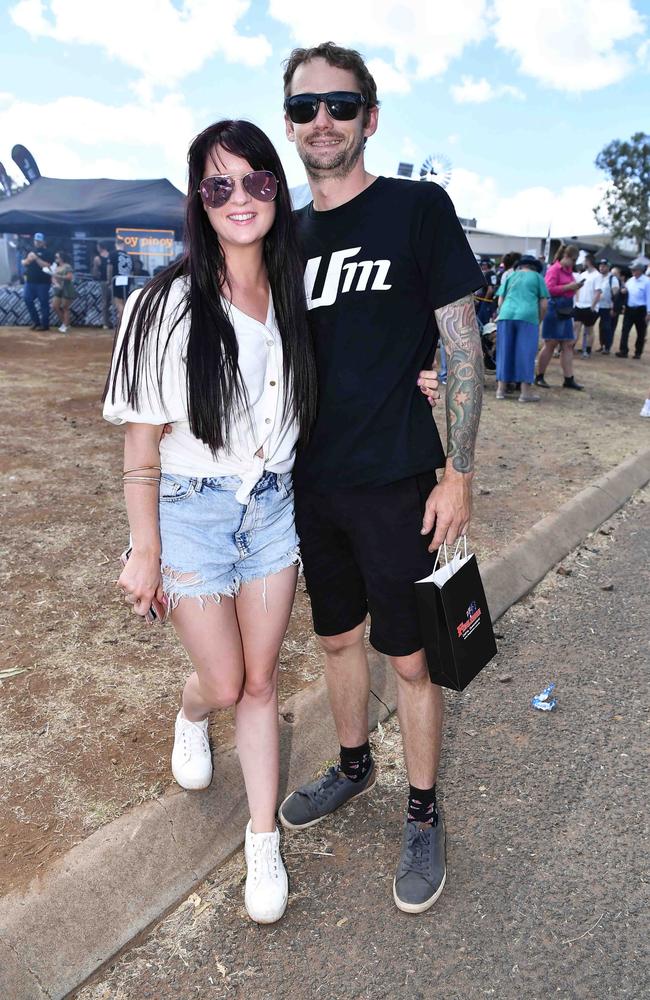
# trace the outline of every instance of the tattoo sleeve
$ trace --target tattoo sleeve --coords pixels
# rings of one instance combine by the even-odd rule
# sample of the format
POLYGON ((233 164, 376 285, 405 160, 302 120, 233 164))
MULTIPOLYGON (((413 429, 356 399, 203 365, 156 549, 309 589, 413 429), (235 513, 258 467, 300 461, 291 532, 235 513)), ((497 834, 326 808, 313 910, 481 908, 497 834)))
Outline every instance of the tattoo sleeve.
POLYGON ((469 473, 474 469, 474 452, 482 405, 483 385, 483 357, 472 295, 469 295, 434 311, 441 338, 447 357, 447 389, 446 393, 447 433, 447 457, 458 472, 469 473))

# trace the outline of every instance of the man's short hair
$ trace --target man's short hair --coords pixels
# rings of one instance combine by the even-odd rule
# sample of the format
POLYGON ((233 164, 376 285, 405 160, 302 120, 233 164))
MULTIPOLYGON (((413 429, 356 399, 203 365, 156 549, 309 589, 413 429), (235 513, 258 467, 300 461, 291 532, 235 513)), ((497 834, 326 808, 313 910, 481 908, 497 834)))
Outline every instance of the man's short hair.
POLYGON ((290 96, 290 90, 292 78, 299 66, 316 58, 323 58, 330 66, 350 70, 355 74, 360 93, 366 100, 364 107, 364 116, 367 122, 368 110, 379 106, 376 83, 358 50, 341 47, 330 41, 311 48, 295 48, 284 63, 285 69, 283 79, 285 97, 290 96))

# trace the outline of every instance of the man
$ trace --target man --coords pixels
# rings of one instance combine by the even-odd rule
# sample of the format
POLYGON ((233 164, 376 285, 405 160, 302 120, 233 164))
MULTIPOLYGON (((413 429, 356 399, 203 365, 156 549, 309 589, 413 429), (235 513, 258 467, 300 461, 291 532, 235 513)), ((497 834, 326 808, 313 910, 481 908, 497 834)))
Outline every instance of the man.
POLYGON ((110 253, 108 248, 104 243, 98 242, 96 245, 96 252, 92 262, 92 276, 101 284, 103 329, 110 329, 110 310, 112 298, 112 287, 108 276, 110 264, 110 253))
POLYGON ((591 356, 594 327, 599 315, 599 304, 602 293, 602 283, 592 254, 586 254, 584 261, 585 279, 576 293, 574 314, 576 341, 576 350, 579 349, 581 331, 582 333, 582 358, 591 356))
POLYGON ((618 278, 610 272, 609 262, 607 258, 601 258, 598 262, 598 269, 600 277, 599 287, 601 292, 598 304, 599 322, 599 333, 600 345, 599 352, 608 355, 610 353, 614 335, 614 326, 616 314, 614 304, 618 298, 620 290, 620 284, 618 278))
POLYGON ((49 299, 51 280, 50 266, 53 260, 53 256, 47 247, 43 233, 35 233, 33 239, 33 246, 21 262, 25 270, 24 300, 32 320, 32 330, 49 331, 49 324, 50 308, 49 299), (36 307, 36 300, 39 304, 40 314, 36 307))
POLYGON ((632 277, 627 280, 625 284, 627 294, 620 341, 620 349, 616 353, 616 357, 627 358, 628 354, 628 337, 633 326, 636 330, 636 338, 634 358, 640 359, 643 351, 650 308, 650 278, 644 274, 645 265, 638 261, 631 264, 632 277))
POLYGON ((326 43, 311 49, 295 49, 287 63, 284 79, 286 129, 306 168, 314 202, 296 214, 306 261, 306 288, 319 377, 319 412, 313 434, 295 469, 296 518, 315 627, 325 653, 325 675, 341 748, 339 765, 287 797, 280 807, 280 820, 290 830, 310 826, 375 784, 375 769, 368 742, 369 669, 363 641, 368 610, 371 616, 370 642, 389 658, 396 675, 399 715, 410 787, 401 856, 393 888, 397 907, 413 913, 427 909, 440 896, 446 878, 444 825, 436 805, 436 776, 440 752, 443 709, 442 689, 430 683, 417 618, 413 582, 431 573, 436 548, 466 532, 470 521, 474 449, 482 400, 483 368, 472 294, 482 276, 447 195, 440 186, 373 176, 364 169, 364 146, 378 127, 378 103, 374 81, 358 52, 326 43), (446 461, 427 402, 414 384, 434 357, 438 324, 447 357, 448 452, 446 461), (435 470, 445 464, 444 478, 436 487, 435 470))
POLYGON ((132 260, 126 249, 126 244, 121 236, 116 236, 114 250, 110 255, 108 274, 108 279, 112 286, 113 302, 116 313, 116 324, 119 328, 126 300, 129 293, 129 282, 132 272, 132 260))

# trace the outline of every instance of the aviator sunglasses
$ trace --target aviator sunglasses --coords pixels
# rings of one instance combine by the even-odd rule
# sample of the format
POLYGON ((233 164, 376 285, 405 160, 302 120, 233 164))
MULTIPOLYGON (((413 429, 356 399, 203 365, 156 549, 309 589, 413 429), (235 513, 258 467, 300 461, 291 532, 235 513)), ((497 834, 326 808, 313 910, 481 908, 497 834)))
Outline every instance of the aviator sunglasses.
POLYGON ((314 120, 318 113, 320 103, 323 102, 330 117, 339 121, 349 121, 356 118, 359 107, 367 103, 367 99, 357 92, 336 91, 325 93, 308 93, 298 94, 285 99, 284 108, 291 121, 296 124, 305 124, 314 120))
MULTIPOLYGON (((217 208, 223 206, 230 198, 235 188, 235 177, 225 174, 223 175, 215 175, 205 178, 201 182, 198 190, 205 205, 211 208, 217 208)), ((242 186, 249 195, 258 201, 269 202, 275 199, 278 187, 277 179, 271 171, 263 170, 254 170, 241 177, 242 186)))

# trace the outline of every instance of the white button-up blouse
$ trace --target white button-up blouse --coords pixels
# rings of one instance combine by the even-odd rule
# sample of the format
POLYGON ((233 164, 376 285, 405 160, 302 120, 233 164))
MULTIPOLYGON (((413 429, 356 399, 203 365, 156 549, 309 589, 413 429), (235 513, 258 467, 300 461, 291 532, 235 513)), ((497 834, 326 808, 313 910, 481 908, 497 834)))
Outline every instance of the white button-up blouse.
MULTIPOLYGON (((172 334, 164 362, 161 393, 158 388, 156 360, 157 329, 148 338, 149 349, 140 389, 140 409, 136 411, 126 402, 118 376, 114 403, 109 392, 103 410, 104 418, 115 424, 132 423, 171 424, 171 433, 163 436, 160 446, 161 471, 191 477, 208 478, 226 476, 240 476, 242 483, 235 495, 241 504, 247 503, 250 493, 265 471, 281 474, 292 470, 299 429, 295 420, 283 420, 285 393, 281 336, 276 321, 270 292, 266 322, 260 323, 224 299, 237 338, 239 350, 238 362, 248 401, 248 408, 234 417, 229 430, 229 447, 214 454, 207 445, 193 435, 189 427, 186 381, 186 345, 189 332, 189 315, 178 324, 172 334)), ((161 351, 167 339, 169 328, 177 310, 182 307, 186 279, 180 277, 172 284, 160 332, 161 351)), ((126 303, 118 337, 119 345, 140 290, 131 294, 126 303)))

